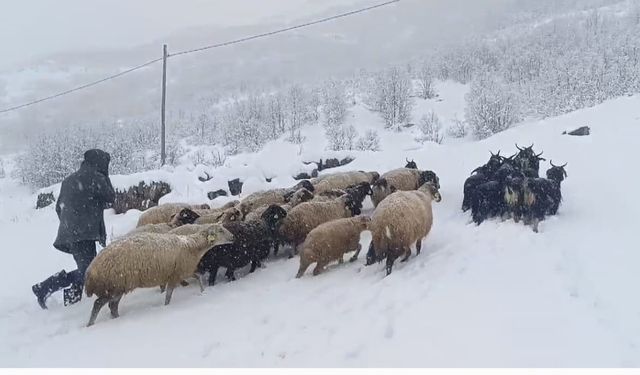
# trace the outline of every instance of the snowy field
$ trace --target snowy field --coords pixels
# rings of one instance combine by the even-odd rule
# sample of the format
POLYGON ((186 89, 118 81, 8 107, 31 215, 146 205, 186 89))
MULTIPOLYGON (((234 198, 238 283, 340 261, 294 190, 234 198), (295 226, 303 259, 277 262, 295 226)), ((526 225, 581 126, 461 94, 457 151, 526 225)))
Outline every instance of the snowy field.
MULTIPOLYGON (((112 320, 104 310, 93 327, 85 328, 93 301, 85 297, 78 305, 63 307, 61 293, 50 298, 49 311, 40 310, 29 287, 62 268, 73 269, 72 258, 51 248, 58 224, 53 207, 34 211, 35 196, 9 178, 0 179, 0 232, 5 256, 0 275, 0 365, 5 366, 150 366, 154 367, 293 366, 452 366, 531 367, 640 366, 640 299, 635 291, 640 283, 640 255, 635 246, 639 203, 635 197, 638 181, 632 165, 640 137, 640 96, 626 97, 556 118, 523 124, 483 141, 417 145, 408 134, 384 133, 381 153, 353 152, 357 159, 345 168, 381 171, 403 166, 406 158, 415 159, 421 169, 433 169, 440 177, 443 202, 434 205, 435 224, 419 256, 398 264, 387 278, 382 264, 364 267, 364 255, 355 263, 331 266, 322 276, 294 279, 299 260, 274 259, 251 275, 245 268, 236 282, 223 281, 201 294, 195 285, 178 289, 168 307, 157 289, 137 290, 124 297, 119 319, 112 320), (488 160, 489 150, 512 154, 517 141, 521 146, 535 143, 535 149, 558 164, 567 162, 568 177, 562 185, 564 199, 558 215, 541 223, 539 235, 521 224, 491 220, 477 227, 460 210, 463 182, 471 170, 488 160), (593 134, 588 137, 561 136, 562 131, 589 125, 593 134)), ((288 185, 301 160, 319 157, 324 144, 309 141, 301 148, 274 141, 257 155, 242 155, 229 159, 226 166, 215 171, 217 178, 203 185, 196 180, 200 169, 179 168, 173 172, 159 172, 180 183, 166 201, 202 200, 207 191, 221 187, 228 176, 253 176, 244 193, 268 187, 261 177, 277 177, 270 186, 288 185)), ((139 213, 131 211, 124 215, 106 214, 108 233, 114 237, 133 228, 139 213)), ((451 119, 458 111, 445 99, 443 103, 419 103, 451 119)), ((116 186, 140 177, 114 176, 116 186)), ((364 233, 361 242, 366 249, 371 235, 364 233)), ((372 124, 362 116, 357 123, 372 124)), ((548 161, 541 166, 541 175, 548 167, 548 161)))

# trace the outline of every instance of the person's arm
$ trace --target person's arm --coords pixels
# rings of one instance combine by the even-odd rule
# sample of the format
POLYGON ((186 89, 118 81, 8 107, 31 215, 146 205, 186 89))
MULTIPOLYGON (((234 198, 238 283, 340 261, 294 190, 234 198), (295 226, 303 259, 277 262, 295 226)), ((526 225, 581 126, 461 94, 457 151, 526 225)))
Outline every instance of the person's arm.
POLYGON ((115 192, 111 182, 110 178, 102 174, 98 173, 99 177, 97 183, 97 196, 105 205, 114 203, 115 199, 115 192))
POLYGON ((59 195, 57 200, 56 201, 55 211, 59 219, 61 214, 63 201, 63 196, 64 186, 61 184, 59 195))

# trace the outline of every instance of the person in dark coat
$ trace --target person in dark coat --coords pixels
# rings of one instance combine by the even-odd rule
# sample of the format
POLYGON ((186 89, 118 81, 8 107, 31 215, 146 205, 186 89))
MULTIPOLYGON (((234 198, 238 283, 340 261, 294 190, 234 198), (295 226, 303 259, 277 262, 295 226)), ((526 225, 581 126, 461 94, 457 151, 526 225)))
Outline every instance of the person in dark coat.
POLYGON ((56 212, 60 221, 57 237, 53 245, 56 249, 72 255, 77 265, 77 269, 69 272, 62 270, 40 283, 33 285, 32 290, 42 308, 47 309, 46 301, 49 296, 60 289, 64 289, 64 305, 70 305, 81 300, 85 273, 89 265, 96 255, 96 240, 104 247, 106 246, 106 230, 104 220, 104 211, 115 199, 115 194, 108 172, 110 157, 108 153, 98 149, 93 149, 85 152, 84 159, 79 170, 67 177, 62 183, 59 196, 56 205, 56 212))

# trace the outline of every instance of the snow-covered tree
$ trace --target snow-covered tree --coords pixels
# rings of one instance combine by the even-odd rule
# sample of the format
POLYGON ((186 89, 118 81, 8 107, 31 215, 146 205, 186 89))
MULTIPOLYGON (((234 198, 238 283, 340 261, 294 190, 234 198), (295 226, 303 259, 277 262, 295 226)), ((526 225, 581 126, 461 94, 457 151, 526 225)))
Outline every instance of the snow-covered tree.
POLYGON ((479 140, 499 132, 504 131, 520 120, 520 114, 519 105, 516 97, 510 88, 496 77, 490 74, 485 74, 476 78, 472 84, 470 92, 465 97, 466 103, 465 116, 475 135, 479 140))
POLYGON ((346 150, 350 150, 354 149, 356 139, 358 134, 354 126, 352 125, 339 124, 326 127, 326 135, 329 142, 329 148, 334 151, 346 150))
POLYGON ((347 105, 344 85, 340 82, 335 80, 330 80, 325 83, 322 89, 322 110, 324 121, 324 127, 337 127, 344 123, 347 113, 347 105))
POLYGON ((371 109, 379 113, 384 120, 386 128, 394 128, 398 130, 410 120, 412 110, 414 103, 411 96, 412 92, 412 83, 410 78, 406 72, 396 67, 384 71, 376 75, 369 90, 368 102, 371 109))
POLYGON ((442 129, 442 123, 437 115, 434 111, 430 111, 422 117, 418 124, 421 134, 416 140, 422 143, 427 142, 434 142, 439 144, 443 142, 444 137, 442 129))
POLYGON ((417 94, 420 98, 425 99, 430 99, 435 98, 436 94, 434 86, 434 77, 433 70, 431 66, 428 62, 423 62, 417 70, 416 75, 418 87, 417 86, 418 91, 417 94))

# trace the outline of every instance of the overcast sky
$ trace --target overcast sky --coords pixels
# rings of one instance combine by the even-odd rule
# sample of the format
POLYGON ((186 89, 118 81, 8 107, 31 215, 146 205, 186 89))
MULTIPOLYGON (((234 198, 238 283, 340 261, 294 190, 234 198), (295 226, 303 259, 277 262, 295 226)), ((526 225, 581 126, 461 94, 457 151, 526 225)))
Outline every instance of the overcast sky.
MULTIPOLYGON (((59 52, 106 49, 128 47, 150 42, 183 29, 196 26, 227 26, 252 24, 267 20, 272 21, 291 19, 318 12, 337 5, 347 6, 356 3, 362 3, 362 0, 3 0, 0 15, 0 44, 3 49, 0 68, 17 67, 36 58, 59 52)), ((375 4, 381 0, 371 0, 363 3, 375 4)))

